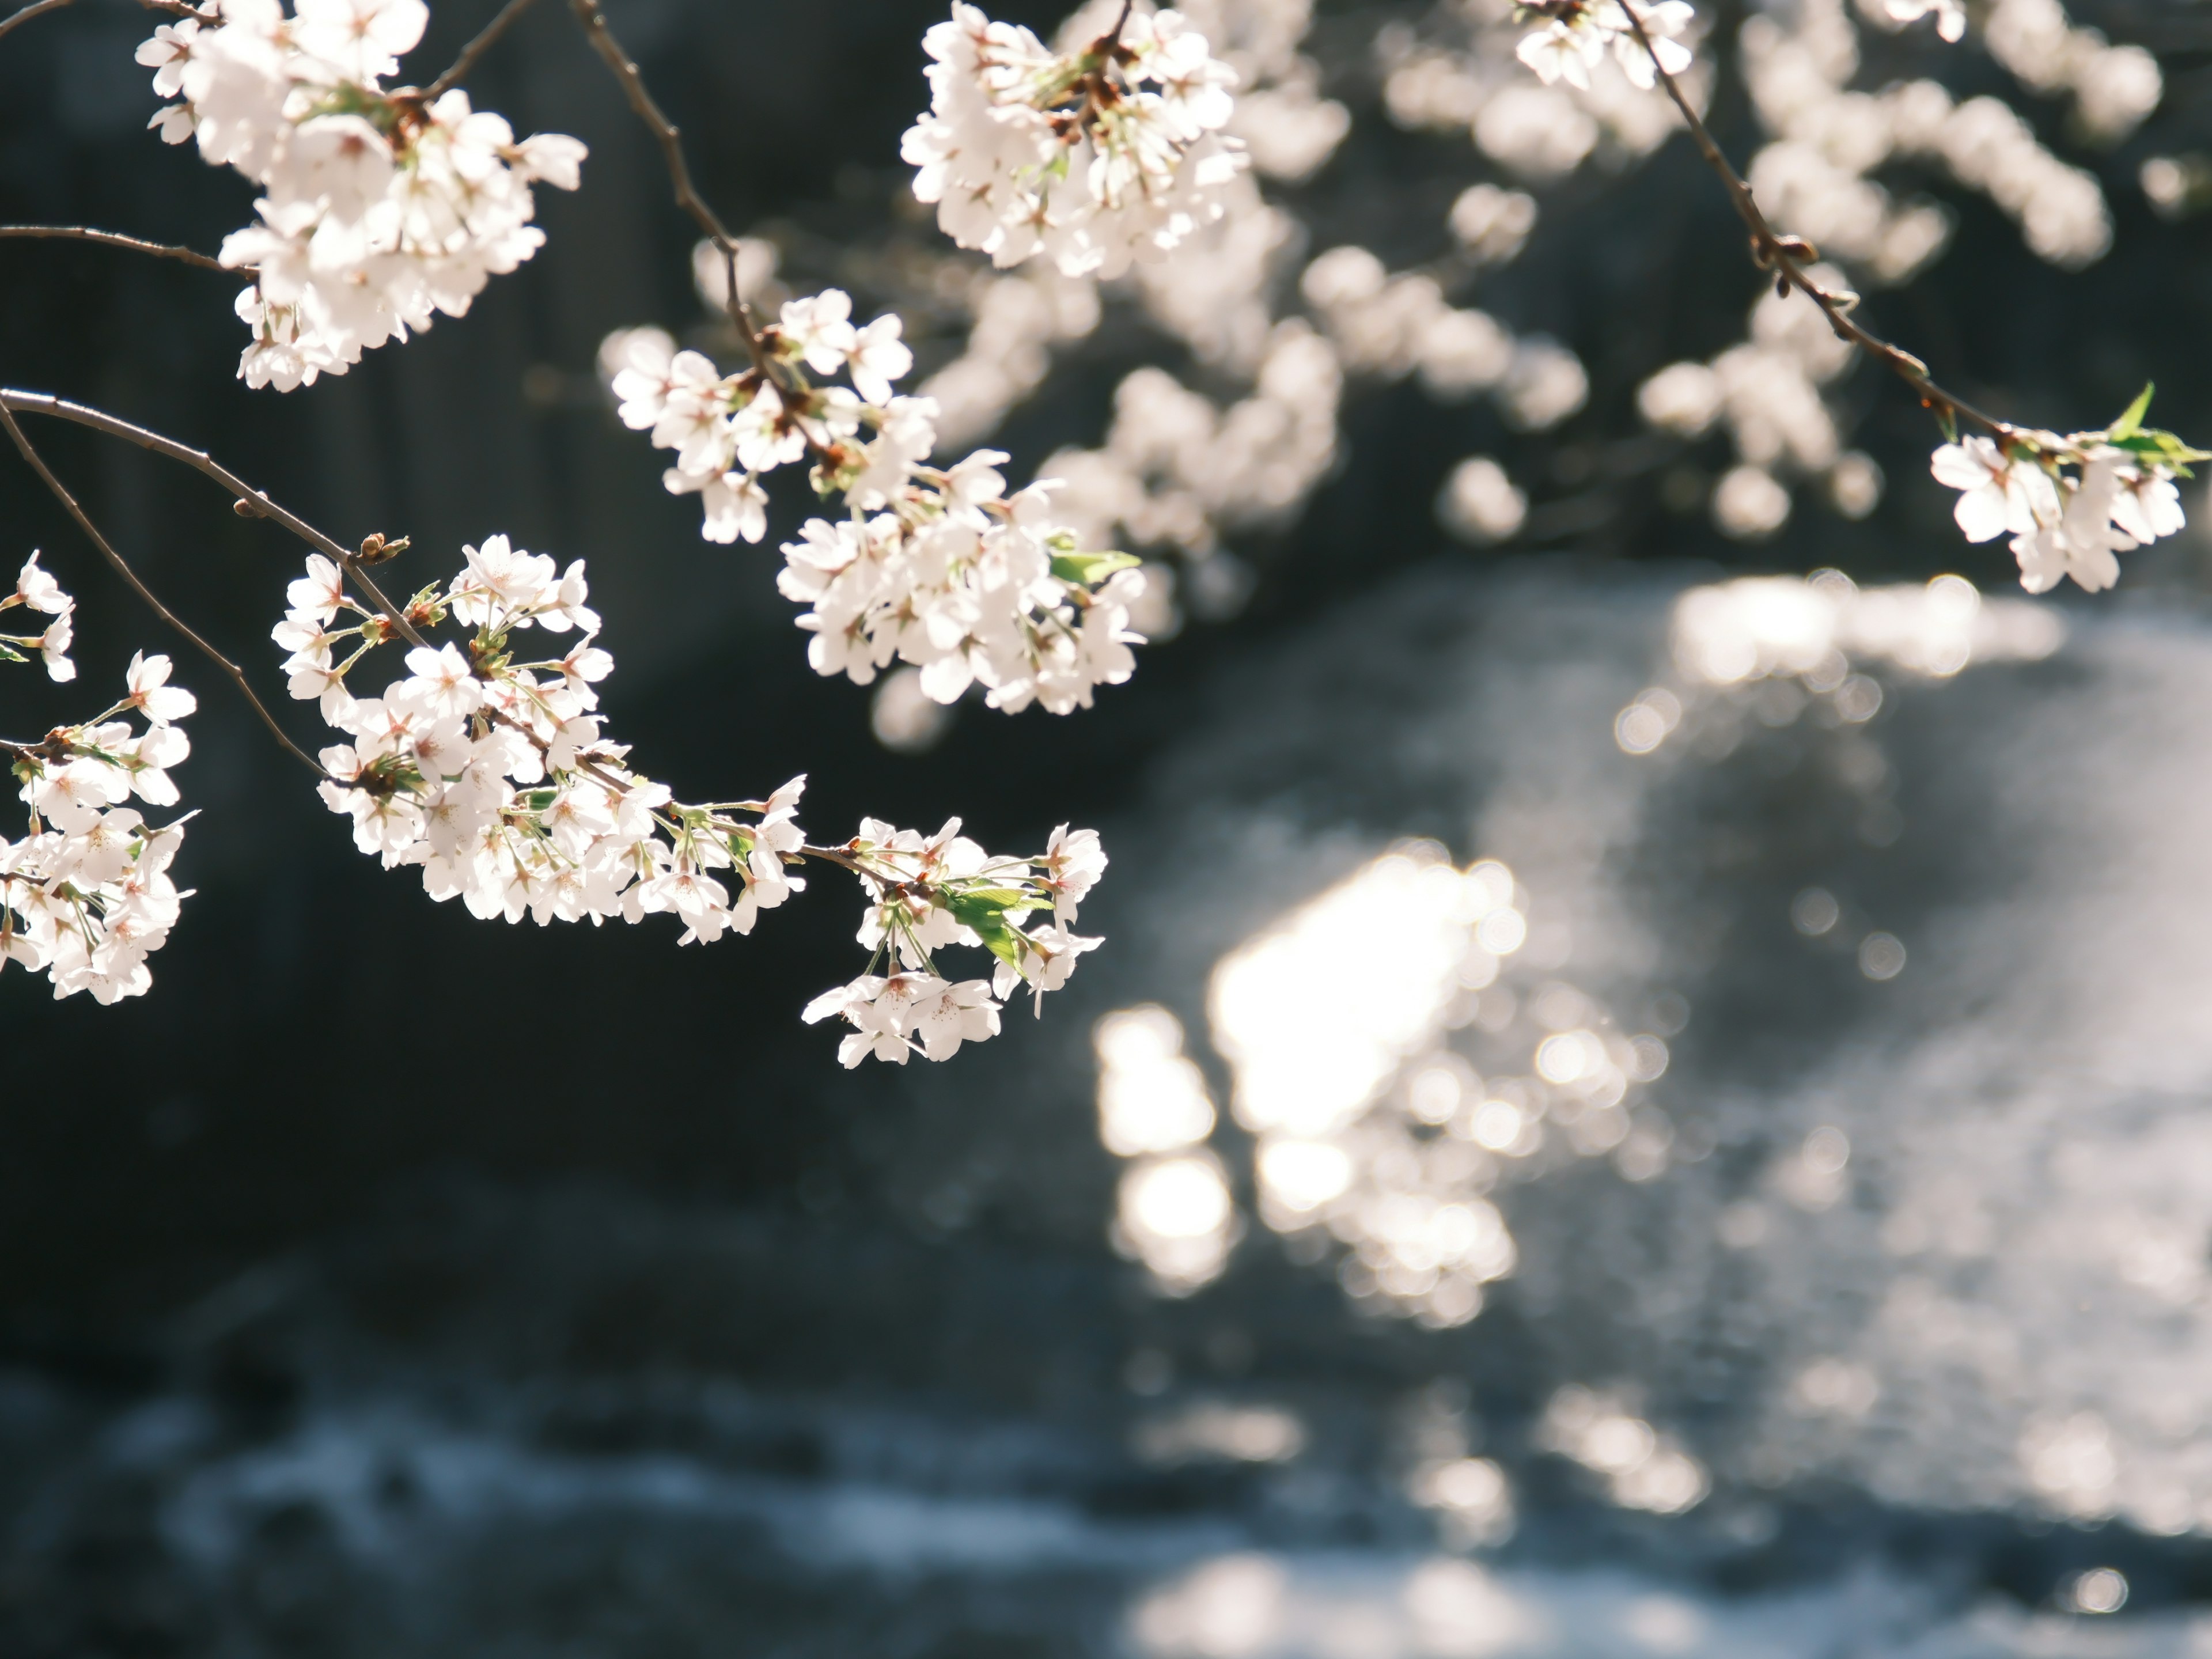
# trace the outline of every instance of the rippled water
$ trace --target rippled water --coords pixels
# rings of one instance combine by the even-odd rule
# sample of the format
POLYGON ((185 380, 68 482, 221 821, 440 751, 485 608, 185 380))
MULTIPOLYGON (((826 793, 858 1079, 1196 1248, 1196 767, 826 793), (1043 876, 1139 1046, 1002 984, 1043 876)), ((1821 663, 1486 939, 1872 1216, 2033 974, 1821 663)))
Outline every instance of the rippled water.
POLYGON ((0 1386, 1 1627, 13 1652, 1200 1656, 2194 1654, 2210 1651, 2212 1487, 2212 1023, 2206 826, 2212 823, 2212 632, 2150 605, 2067 614, 1938 587, 1867 596, 1826 580, 1691 592, 1686 581, 1425 573, 1222 677, 1124 825, 1089 999, 962 1073, 916 1080, 931 1145, 897 1212, 811 1221, 653 1204, 606 1190, 428 1189, 388 1218, 248 1275, 178 1323, 173 1373, 149 1389, 18 1375, 0 1386), (1048 1110, 1019 1083, 1053 1067, 1048 1110))

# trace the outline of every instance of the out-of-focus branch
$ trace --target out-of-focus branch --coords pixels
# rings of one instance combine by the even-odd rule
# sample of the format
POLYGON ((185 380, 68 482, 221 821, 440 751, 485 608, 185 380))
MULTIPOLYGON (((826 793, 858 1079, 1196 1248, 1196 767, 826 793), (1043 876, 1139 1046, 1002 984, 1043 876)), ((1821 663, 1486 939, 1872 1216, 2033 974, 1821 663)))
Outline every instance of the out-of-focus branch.
POLYGON ((72 3, 72 0, 33 0, 33 3, 27 4, 0 21, 0 37, 19 27, 44 14, 72 3))
POLYGON ((120 248, 176 260, 207 270, 231 272, 218 258, 181 246, 162 244, 124 234, 85 227, 34 225, 0 225, 0 239, 46 239, 76 240, 120 248))
MULTIPOLYGON (((73 0, 34 0, 0 21, 0 37, 40 15, 73 3, 73 0)), ((173 16, 206 22, 216 21, 213 14, 202 11, 181 0, 137 0, 143 9, 173 16)))
POLYGON ((149 608, 200 653, 218 666, 232 681, 281 745, 319 776, 328 776, 320 764, 286 733, 250 685, 241 668, 229 659, 170 610, 149 587, 125 561, 52 471, 21 429, 5 398, 0 398, 0 422, 20 453, 108 562, 149 608))
POLYGON ((1720 179, 1750 234, 1754 260, 1761 268, 1775 271, 1778 285, 1784 293, 1793 287, 1804 293, 1824 313, 1835 333, 1892 371, 1917 394, 1923 404, 1949 421, 1962 416, 2002 439, 2019 434, 2022 428, 1991 416, 1933 381, 1919 358, 1866 330, 1851 317, 1849 307, 1856 301, 1830 295, 1806 276, 1802 262, 1818 253, 1801 239, 1776 233, 1759 207, 1749 186, 1733 167, 1660 58, 1632 1, 1626 0, 1620 9, 1707 164, 1720 179))
POLYGON ((471 40, 455 62, 425 88, 422 95, 426 101, 433 101, 466 78, 481 58, 536 0, 509 0, 480 33, 471 40))

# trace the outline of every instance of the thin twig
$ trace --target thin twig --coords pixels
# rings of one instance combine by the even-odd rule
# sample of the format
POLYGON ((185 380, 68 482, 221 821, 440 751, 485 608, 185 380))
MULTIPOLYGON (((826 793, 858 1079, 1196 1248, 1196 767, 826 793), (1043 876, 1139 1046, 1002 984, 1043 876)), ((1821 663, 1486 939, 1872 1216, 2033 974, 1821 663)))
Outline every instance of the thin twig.
POLYGON ((0 387, 0 409, 36 414, 70 421, 126 441, 187 465, 224 486, 253 515, 267 518, 333 560, 342 562, 355 559, 356 554, 251 486, 199 450, 102 411, 47 394, 0 387))
POLYGON ((1923 405, 1941 414, 1966 417, 2002 439, 2019 434, 2022 428, 1991 416, 1931 380, 1924 363, 1907 351, 1875 335, 1854 320, 1845 305, 1807 277, 1797 252, 1808 245, 1776 234, 1756 203, 1750 187, 1733 167, 1660 58, 1633 3, 1620 7, 1708 166, 1718 175, 1749 232, 1758 263, 1776 271, 1784 292, 1791 286, 1802 290, 1823 313, 1836 334, 1893 371, 1918 395, 1923 405))
POLYGON ((105 536, 27 439, 5 402, 0 400, 0 423, 21 454, 89 539, 145 604, 190 643, 229 677, 280 744, 319 776, 328 777, 325 769, 285 732, 250 685, 242 670, 179 617, 149 588, 105 536))
POLYGON ((613 74, 635 113, 653 135, 662 151, 677 205, 694 221, 724 258, 727 285, 726 304, 731 317, 757 368, 767 373, 769 363, 749 307, 739 294, 737 278, 738 244, 711 207, 699 194, 694 184, 678 129, 665 115, 646 86, 638 67, 608 28, 599 0, 571 0, 572 9, 591 46, 613 74))
POLYGON ((82 227, 34 225, 0 225, 0 239, 51 239, 78 240, 130 250, 180 261, 200 268, 237 274, 216 258, 181 246, 161 244, 120 234, 82 227))
POLYGON ((508 0, 489 23, 466 45, 458 59, 422 92, 424 101, 433 101, 466 78, 483 55, 536 0, 508 0))
MULTIPOLYGON (((34 0, 0 21, 0 37, 40 15, 73 3, 73 0, 34 0)), ((137 3, 144 9, 204 22, 218 21, 212 13, 203 11, 180 0, 137 0, 137 3)))

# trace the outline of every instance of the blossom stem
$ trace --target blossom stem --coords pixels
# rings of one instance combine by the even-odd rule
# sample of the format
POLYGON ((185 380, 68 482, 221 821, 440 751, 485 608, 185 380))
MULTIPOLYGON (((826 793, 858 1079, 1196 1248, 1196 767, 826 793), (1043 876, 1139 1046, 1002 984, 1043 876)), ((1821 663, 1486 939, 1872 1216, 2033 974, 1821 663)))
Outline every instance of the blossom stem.
POLYGON ((0 239, 50 239, 78 240, 122 248, 180 261, 208 270, 231 271, 219 259, 181 246, 162 244, 124 234, 85 227, 12 224, 0 226, 0 239))
POLYGON ((0 398, 0 422, 18 450, 93 544, 143 602, 191 645, 224 672, 232 680, 280 744, 320 776, 328 776, 322 766, 285 732, 248 683, 241 669, 179 617, 149 589, 104 535, 24 434, 5 398, 0 398))
POLYGON ((479 60, 536 0, 508 0, 486 27, 470 40, 454 63, 425 88, 421 95, 425 102, 432 102, 466 78, 479 60))
POLYGON ((1656 76, 1683 119, 1705 161, 1717 174, 1749 233, 1757 264, 1776 271, 1784 292, 1792 286, 1803 292, 1822 312, 1836 334, 1889 369, 1917 393, 1923 405, 1942 416, 1963 417, 1988 429, 2001 440, 2016 435, 2021 428, 1990 415, 1933 381, 1920 359, 1866 330, 1851 318, 1846 305, 1806 276, 1800 253, 1808 251, 1804 241, 1777 234, 1757 204, 1751 188, 1732 166, 1661 60, 1632 0, 1624 0, 1622 9, 1636 37, 1651 59, 1656 76))

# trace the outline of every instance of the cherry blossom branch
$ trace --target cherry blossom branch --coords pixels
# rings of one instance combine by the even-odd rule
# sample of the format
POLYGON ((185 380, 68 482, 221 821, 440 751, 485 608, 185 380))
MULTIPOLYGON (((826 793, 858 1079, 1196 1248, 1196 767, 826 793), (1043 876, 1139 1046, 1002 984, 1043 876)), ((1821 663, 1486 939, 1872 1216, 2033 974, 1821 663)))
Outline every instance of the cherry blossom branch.
POLYGON ((433 101, 466 78, 481 58, 536 0, 508 0, 489 23, 470 40, 454 63, 424 89, 422 95, 425 101, 433 101))
POLYGON ((1754 261, 1761 269, 1775 270, 1778 287, 1784 295, 1793 286, 1805 294, 1823 313, 1836 334, 1896 374, 1917 394, 1922 403, 1949 423, 1961 416, 2005 440, 2020 433, 2022 428, 1990 415, 1933 381, 1921 359, 1862 327, 1849 313, 1856 296, 1847 301, 1828 293, 1806 276, 1802 260, 1818 252, 1801 238, 1777 234, 1756 203, 1751 188, 1731 165, 1662 61, 1633 3, 1620 8, 1707 164, 1720 179, 1750 234, 1754 261))
MULTIPOLYGON (((49 239, 77 240, 121 248, 176 260, 204 269, 235 273, 216 258, 181 246, 158 243, 121 234, 84 227, 33 225, 0 225, 0 239, 49 239)), ((64 4, 67 0, 52 0, 64 4)))
POLYGON ((141 599, 175 631, 228 676, 280 744, 321 777, 327 775, 321 765, 287 734, 254 691, 240 666, 229 659, 175 614, 149 589, 101 532, 22 431, 5 398, 0 398, 0 422, 22 456, 94 544, 141 599))
POLYGON ((100 410, 49 394, 0 387, 0 410, 37 414, 69 421, 121 439, 189 465, 226 487, 235 498, 235 508, 245 516, 264 516, 335 561, 356 560, 358 556, 241 479, 204 452, 100 410))

